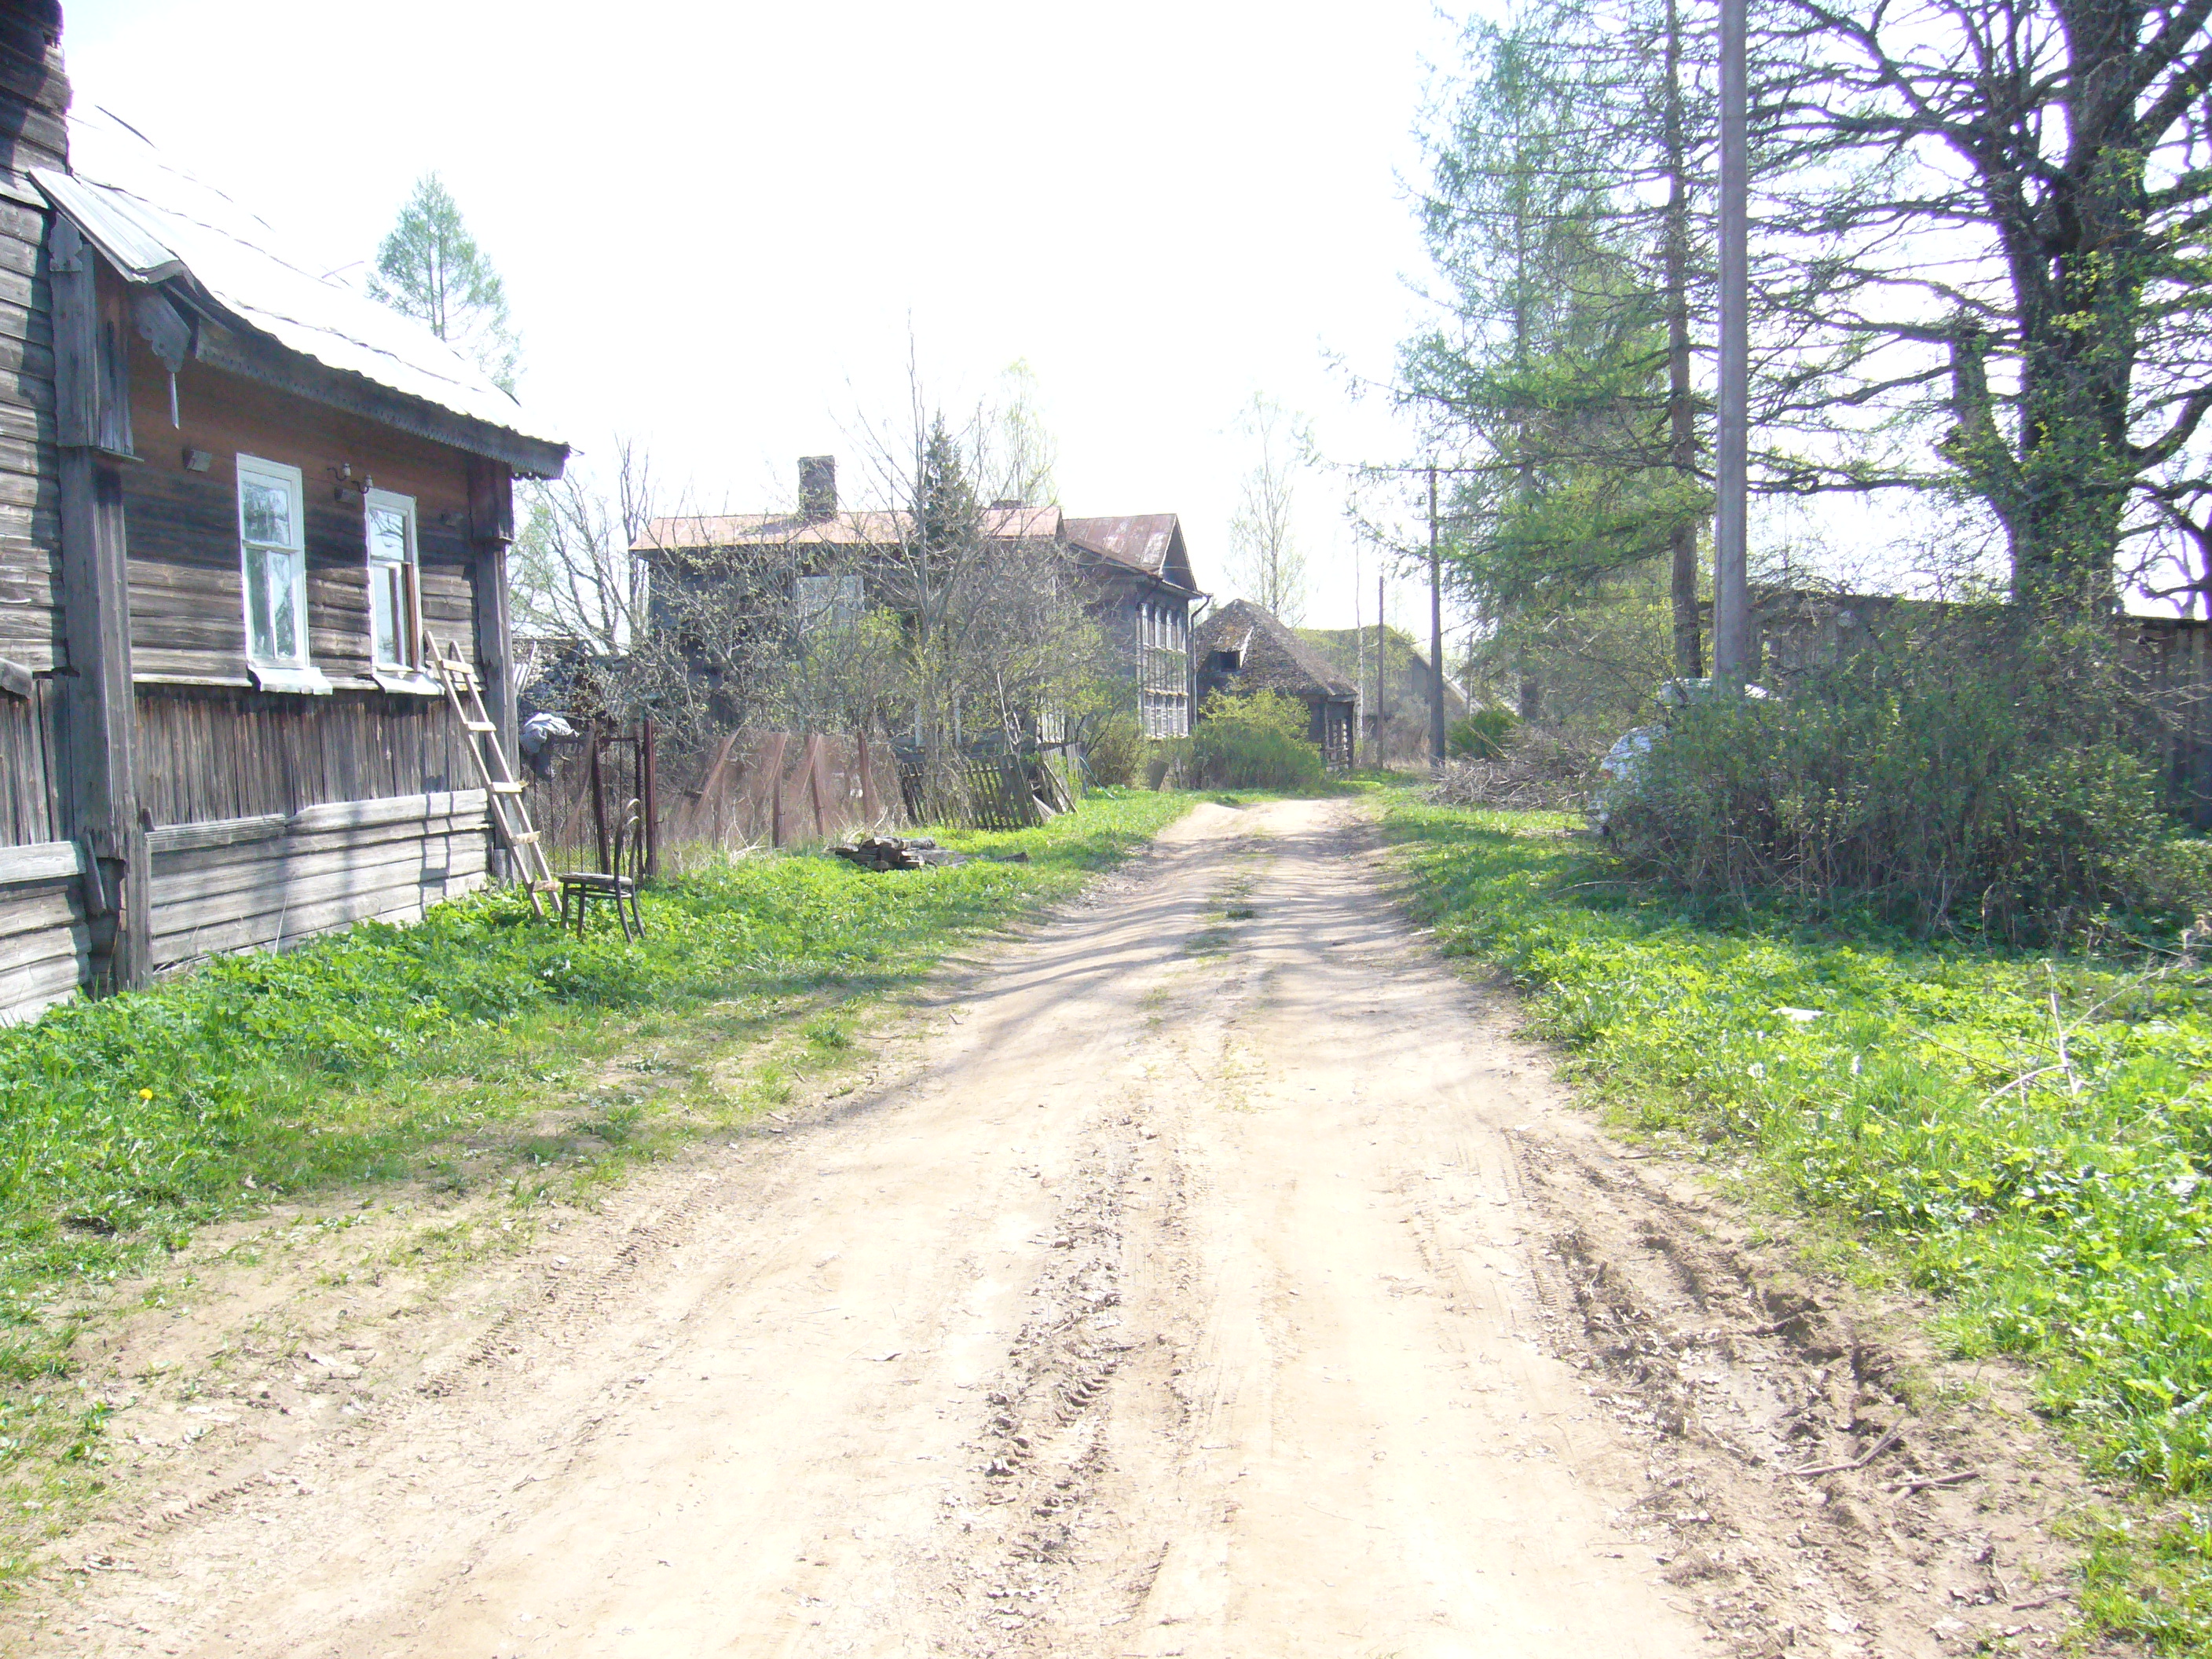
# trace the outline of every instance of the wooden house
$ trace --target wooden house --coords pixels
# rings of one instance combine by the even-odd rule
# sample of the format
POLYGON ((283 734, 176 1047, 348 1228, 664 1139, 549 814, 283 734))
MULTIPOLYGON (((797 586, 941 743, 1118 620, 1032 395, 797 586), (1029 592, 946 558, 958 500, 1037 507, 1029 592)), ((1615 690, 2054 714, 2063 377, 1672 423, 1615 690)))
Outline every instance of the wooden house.
POLYGON ((1351 681, 1271 612, 1240 599, 1210 613, 1194 635, 1197 690, 1201 699, 1217 693, 1235 697, 1269 690, 1303 702, 1310 712, 1308 735, 1331 766, 1346 767, 1352 763, 1358 693, 1351 681))
POLYGON ((1192 606, 1206 596, 1198 589, 1178 516, 1172 513, 1108 518, 1069 519, 1062 526, 1066 541, 1083 554, 1097 596, 1092 608, 1105 627, 1109 641, 1136 685, 1139 718, 1146 737, 1167 738, 1188 735, 1195 688, 1191 653, 1192 606))
POLYGON ((126 988, 216 951, 282 944, 365 918, 413 919, 427 903, 483 884, 495 860, 471 740, 426 664, 424 652, 453 643, 477 671, 497 739, 513 748, 514 701, 504 594, 514 477, 558 476, 568 451, 428 331, 288 258, 270 228, 216 191, 166 164, 142 137, 111 118, 70 118, 55 16, 0 13, 0 125, 12 129, 0 176, 0 1018, 19 1018, 82 988, 126 988))

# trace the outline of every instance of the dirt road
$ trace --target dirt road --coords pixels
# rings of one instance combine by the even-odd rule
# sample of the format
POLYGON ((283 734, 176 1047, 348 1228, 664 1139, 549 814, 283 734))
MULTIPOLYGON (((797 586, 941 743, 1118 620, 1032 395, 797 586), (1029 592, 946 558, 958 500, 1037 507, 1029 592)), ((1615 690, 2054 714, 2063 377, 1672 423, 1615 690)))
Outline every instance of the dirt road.
POLYGON ((1894 1360, 1686 1188, 1669 1187, 1592 1132, 1508 1029, 1509 1008, 1440 967, 1381 896, 1371 832, 1349 803, 1286 803, 1243 811, 1206 805, 1085 902, 954 980, 913 1062, 767 1136, 646 1179, 478 1291, 487 1314, 295 1361, 339 1379, 258 1443, 250 1412, 210 1410, 235 1444, 197 1490, 180 1461, 162 1498, 73 1545, 94 1566, 11 1615, 18 1651, 261 1656, 514 1655, 1624 1656, 1957 1652, 1997 1628, 2033 1649, 2064 1607, 2017 1607, 2058 1560, 2037 1526, 2060 1480, 1992 1410, 1916 1418, 1899 1401, 1894 1360))

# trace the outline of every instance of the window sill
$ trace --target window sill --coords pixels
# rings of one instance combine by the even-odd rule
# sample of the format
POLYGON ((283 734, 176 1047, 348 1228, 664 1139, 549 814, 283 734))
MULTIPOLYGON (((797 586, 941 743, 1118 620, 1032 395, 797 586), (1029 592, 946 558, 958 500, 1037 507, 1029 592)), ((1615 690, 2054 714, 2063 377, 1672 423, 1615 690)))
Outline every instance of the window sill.
POLYGON ((370 677, 380 688, 387 693, 428 697, 439 697, 444 696, 444 688, 437 679, 418 671, 391 669, 379 666, 371 668, 370 677))
POLYGON ((258 690, 266 692, 319 696, 330 696, 333 689, 328 678, 313 665, 264 665, 249 664, 249 670, 258 690))

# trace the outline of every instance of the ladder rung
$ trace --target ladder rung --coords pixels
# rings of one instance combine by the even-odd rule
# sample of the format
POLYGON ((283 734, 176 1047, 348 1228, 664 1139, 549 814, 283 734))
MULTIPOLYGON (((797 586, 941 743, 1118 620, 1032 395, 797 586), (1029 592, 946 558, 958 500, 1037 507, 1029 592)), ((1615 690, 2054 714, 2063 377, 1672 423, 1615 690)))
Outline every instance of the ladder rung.
POLYGON ((517 845, 534 845, 539 841, 539 832, 533 830, 520 833, 508 835, 507 839, 511 843, 517 845))
POLYGON ((488 720, 465 720, 465 726, 472 732, 483 733, 496 731, 495 724, 488 720))
POLYGON ((489 785, 490 793, 503 795, 520 795, 524 792, 525 785, 518 781, 506 781, 494 780, 489 785))

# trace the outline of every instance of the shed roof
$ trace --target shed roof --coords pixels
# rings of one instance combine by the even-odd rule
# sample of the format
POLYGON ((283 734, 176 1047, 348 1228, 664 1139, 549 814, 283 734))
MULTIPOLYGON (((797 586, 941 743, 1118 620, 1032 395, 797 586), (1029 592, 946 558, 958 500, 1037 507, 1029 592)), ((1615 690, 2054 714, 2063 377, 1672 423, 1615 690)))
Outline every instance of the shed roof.
MULTIPOLYGON (((229 352, 204 326, 197 331, 196 355, 227 368, 253 373, 252 351, 264 341, 352 382, 362 382, 449 418, 428 429, 402 406, 383 412, 388 421, 543 476, 559 476, 568 448, 468 360, 422 325, 314 271, 265 222, 222 191, 165 161, 144 137, 103 109, 70 120, 70 172, 35 169, 32 177, 46 196, 130 283, 177 287, 204 316, 248 337, 243 352, 229 352)), ((310 377, 290 389, 317 398, 319 383, 310 377)))
POLYGON ((1353 685, 1271 612, 1245 600, 1237 599, 1210 613, 1194 633, 1194 649, 1203 657, 1218 650, 1238 652, 1241 664, 1233 677, 1231 690, 1240 692, 1269 690, 1300 698, 1352 699, 1357 695, 1353 685))
MULTIPOLYGON (((818 516, 792 513, 672 517, 652 520, 633 544, 633 552, 747 546, 814 545, 847 547, 888 547, 898 545, 910 535, 914 515, 906 511, 842 511, 818 516)), ((993 538, 1010 540, 1052 539, 1060 534, 1061 519, 1058 507, 987 508, 982 516, 986 533, 993 538)))
POLYGON ((1063 530, 1070 544, 1189 592, 1197 592, 1177 514, 1171 513, 1066 520, 1063 530))

